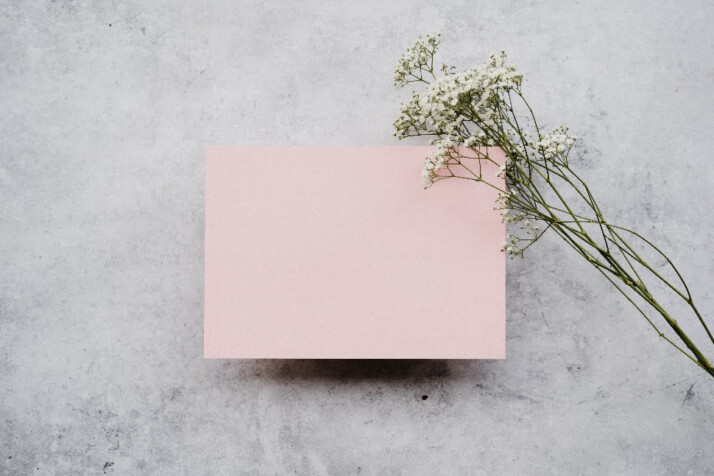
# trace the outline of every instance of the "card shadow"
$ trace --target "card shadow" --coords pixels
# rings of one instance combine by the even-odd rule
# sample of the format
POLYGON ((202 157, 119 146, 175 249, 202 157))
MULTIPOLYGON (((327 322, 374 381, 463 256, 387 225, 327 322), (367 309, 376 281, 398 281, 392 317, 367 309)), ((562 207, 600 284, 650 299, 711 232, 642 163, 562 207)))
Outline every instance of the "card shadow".
POLYGON ((291 380, 314 381, 360 381, 387 382, 473 378, 483 376, 485 368, 491 361, 483 360, 427 359, 258 359, 256 360, 229 360, 224 365, 241 374, 250 374, 256 378, 280 381, 291 380))

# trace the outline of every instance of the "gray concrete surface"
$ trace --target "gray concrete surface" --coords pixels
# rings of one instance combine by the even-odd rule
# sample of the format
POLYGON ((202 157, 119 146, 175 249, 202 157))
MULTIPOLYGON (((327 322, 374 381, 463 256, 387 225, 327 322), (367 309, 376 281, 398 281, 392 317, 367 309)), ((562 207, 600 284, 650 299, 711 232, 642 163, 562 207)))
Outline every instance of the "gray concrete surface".
POLYGON ((205 361, 202 357, 204 147, 208 144, 394 145, 390 125, 402 95, 391 88, 391 69, 401 51, 421 32, 444 32, 444 60, 463 67, 481 61, 487 53, 504 47, 528 77, 527 91, 542 121, 553 126, 564 122, 583 138, 576 162, 613 221, 630 223, 668 250, 687 277, 704 313, 712 316, 712 201, 714 130, 714 4, 706 1, 492 2, 277 2, 0 1, 0 474, 377 474, 714 474, 714 382, 666 346, 608 285, 554 238, 543 240, 526 259, 508 264, 508 358, 504 361, 205 361))

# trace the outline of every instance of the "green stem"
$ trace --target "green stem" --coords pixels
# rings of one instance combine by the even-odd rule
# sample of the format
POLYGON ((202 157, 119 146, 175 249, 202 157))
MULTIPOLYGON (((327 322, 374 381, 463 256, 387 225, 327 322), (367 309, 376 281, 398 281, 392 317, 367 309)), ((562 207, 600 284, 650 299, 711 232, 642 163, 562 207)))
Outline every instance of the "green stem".
MULTIPOLYGON (((533 219, 541 221, 547 225, 542 232, 529 227, 528 236, 519 238, 520 243, 529 243, 519 250, 521 254, 550 229, 602 274, 637 310, 663 339, 714 377, 714 368, 703 351, 653 295, 648 286, 654 280, 672 291, 689 306, 713 345, 714 336, 695 304, 690 291, 680 272, 662 250, 634 231, 608 223, 587 184, 570 168, 568 157, 573 144, 569 142, 554 154, 531 142, 521 125, 532 121, 539 141, 544 137, 532 108, 523 95, 519 83, 514 87, 498 90, 497 97, 485 95, 483 100, 478 94, 478 87, 460 96, 455 106, 452 102, 449 122, 462 115, 467 120, 450 123, 439 120, 439 110, 406 110, 408 121, 399 122, 398 137, 429 136, 462 144, 477 137, 479 147, 470 147, 476 157, 464 156, 457 147, 451 149, 443 171, 433 178, 434 182, 452 178, 464 179, 483 183, 505 195, 504 202, 517 220, 533 219), (480 146, 496 146, 504 150, 507 160, 506 168, 503 187, 491 182, 483 177, 482 161, 496 163, 480 146), (684 289, 671 283, 636 251, 634 246, 625 239, 633 237, 656 252, 674 272, 684 289), (655 312, 663 319, 676 336, 672 340, 658 328, 650 314, 655 312), (527 110, 525 121, 519 121, 513 98, 519 98, 527 110), (635 301, 635 295, 648 304, 647 311, 635 301), (469 160, 476 160, 478 167, 471 167, 469 160), (591 235, 588 230, 595 226, 598 232, 591 235), (569 200, 570 193, 574 194, 575 201, 569 200)), ((410 81, 429 84, 426 73, 436 80, 433 72, 435 46, 428 62, 418 68, 418 75, 412 74, 410 81)))

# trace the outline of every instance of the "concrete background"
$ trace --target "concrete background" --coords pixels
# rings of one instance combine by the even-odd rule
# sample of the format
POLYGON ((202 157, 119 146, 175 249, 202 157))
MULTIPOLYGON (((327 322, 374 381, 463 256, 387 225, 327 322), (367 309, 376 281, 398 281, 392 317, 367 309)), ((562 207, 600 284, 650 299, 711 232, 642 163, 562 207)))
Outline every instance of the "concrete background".
POLYGON ((661 341, 598 274, 551 236, 525 258, 508 264, 508 359, 504 361, 205 361, 202 357, 204 147, 208 144, 392 145, 391 122, 405 93, 391 89, 392 64, 418 33, 444 32, 444 60, 462 67, 481 62, 486 54, 503 47, 528 78, 527 91, 542 122, 552 126, 565 122, 583 139, 575 162, 613 221, 631 224, 666 249, 680 266, 706 316, 714 309, 711 279, 714 266, 711 250, 714 129, 714 3, 705 1, 491 2, 270 2, 0 1, 0 471, 4 474, 637 474, 714 474, 714 382, 661 341))

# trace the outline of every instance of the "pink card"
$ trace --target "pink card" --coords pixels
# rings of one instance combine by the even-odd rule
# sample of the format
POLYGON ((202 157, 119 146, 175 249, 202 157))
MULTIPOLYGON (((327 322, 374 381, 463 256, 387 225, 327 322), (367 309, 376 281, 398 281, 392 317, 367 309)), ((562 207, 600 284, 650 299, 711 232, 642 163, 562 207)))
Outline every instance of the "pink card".
MULTIPOLYGON (((432 149, 428 147, 253 147, 213 146, 207 147, 206 178, 204 356, 210 358, 353 358, 501 359, 505 357, 505 255, 501 252, 505 231, 498 213, 493 209, 497 193, 488 186, 465 180, 446 180, 424 191, 421 176, 423 159, 432 149)), ((494 179, 495 166, 483 171, 494 179)), ((490 151, 498 161, 503 157, 499 150, 490 151)))

